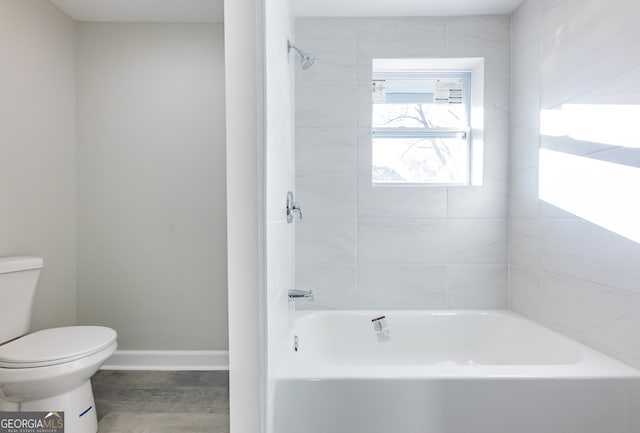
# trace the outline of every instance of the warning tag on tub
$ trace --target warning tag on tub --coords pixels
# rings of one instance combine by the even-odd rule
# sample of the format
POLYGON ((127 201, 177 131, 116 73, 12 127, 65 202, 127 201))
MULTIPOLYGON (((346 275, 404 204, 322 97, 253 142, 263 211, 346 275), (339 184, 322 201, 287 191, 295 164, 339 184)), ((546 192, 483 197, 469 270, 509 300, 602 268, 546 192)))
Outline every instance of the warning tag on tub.
POLYGON ((389 327, 385 316, 381 316, 371 320, 377 338, 380 343, 388 341, 391 339, 389 327))

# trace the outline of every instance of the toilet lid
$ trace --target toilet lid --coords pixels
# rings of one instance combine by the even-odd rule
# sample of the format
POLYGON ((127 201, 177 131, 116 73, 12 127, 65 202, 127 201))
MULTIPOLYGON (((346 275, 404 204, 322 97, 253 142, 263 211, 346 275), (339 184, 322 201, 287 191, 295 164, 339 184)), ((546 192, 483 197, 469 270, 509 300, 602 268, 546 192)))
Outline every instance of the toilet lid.
POLYGON ((70 361, 90 355, 103 349, 116 341, 117 335, 115 331, 109 328, 97 326, 73 326, 48 329, 32 333, 0 346, 0 367, 11 368, 25 368, 56 364, 70 361))

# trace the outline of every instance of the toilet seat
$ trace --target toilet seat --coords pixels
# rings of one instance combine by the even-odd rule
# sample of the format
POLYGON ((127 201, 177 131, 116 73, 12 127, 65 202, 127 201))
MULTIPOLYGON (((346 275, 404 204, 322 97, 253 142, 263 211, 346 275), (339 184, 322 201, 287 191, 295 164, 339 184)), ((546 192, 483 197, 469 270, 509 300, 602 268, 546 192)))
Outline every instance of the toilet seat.
POLYGON ((22 337, 0 346, 0 368, 30 368, 43 367, 73 361, 101 351, 115 342, 117 337, 116 332, 109 328, 97 326, 72 326, 42 330, 22 337))

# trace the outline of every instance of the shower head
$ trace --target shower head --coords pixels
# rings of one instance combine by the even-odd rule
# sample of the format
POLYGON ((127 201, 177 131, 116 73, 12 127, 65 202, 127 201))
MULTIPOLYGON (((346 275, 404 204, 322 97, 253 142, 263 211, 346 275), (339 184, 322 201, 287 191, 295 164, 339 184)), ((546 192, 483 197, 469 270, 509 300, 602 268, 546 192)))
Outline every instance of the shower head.
POLYGON ((300 57, 299 63, 302 69, 306 70, 312 67, 316 60, 315 56, 313 54, 305 52, 293 45, 288 40, 288 53, 292 49, 296 50, 300 57))

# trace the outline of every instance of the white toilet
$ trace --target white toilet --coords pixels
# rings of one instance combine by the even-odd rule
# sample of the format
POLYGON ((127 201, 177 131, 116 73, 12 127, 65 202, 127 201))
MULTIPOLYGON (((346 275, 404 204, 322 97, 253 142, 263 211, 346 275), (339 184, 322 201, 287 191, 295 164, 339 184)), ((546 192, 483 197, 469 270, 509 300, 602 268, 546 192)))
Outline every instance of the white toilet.
POLYGON ((28 334, 30 325, 35 290, 43 264, 43 259, 35 257, 0 258, 0 411, 33 411, 64 412, 65 433, 96 433, 98 428, 96 411, 90 379, 117 348, 117 333, 110 328, 95 326, 76 326, 48 329, 28 334))

